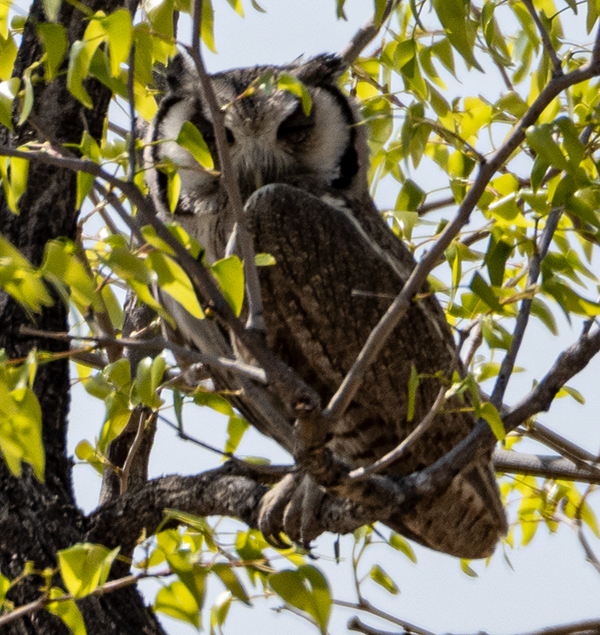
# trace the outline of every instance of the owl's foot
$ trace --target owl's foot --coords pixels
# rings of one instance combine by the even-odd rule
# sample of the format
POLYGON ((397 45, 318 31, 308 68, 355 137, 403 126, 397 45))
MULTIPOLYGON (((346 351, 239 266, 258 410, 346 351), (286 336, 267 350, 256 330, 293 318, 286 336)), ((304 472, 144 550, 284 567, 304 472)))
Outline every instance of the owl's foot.
POLYGON ((286 549, 291 546, 282 536, 283 532, 293 541, 300 544, 306 549, 310 549, 310 542, 322 532, 316 517, 325 493, 309 476, 301 474, 289 474, 265 495, 262 502, 258 521, 259 527, 266 541, 277 549, 286 549))

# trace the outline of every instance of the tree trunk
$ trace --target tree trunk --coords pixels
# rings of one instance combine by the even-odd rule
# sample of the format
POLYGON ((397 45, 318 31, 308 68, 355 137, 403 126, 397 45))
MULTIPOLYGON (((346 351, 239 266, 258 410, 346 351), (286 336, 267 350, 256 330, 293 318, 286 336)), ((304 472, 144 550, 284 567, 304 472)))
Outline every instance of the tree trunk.
MULTIPOLYGON (((15 478, 9 472, 4 461, 0 457, 0 571, 11 580, 19 575, 27 561, 33 561, 36 570, 57 566, 56 552, 84 539, 88 524, 87 519, 76 506, 71 485, 71 462, 66 453, 66 435, 69 400, 68 361, 53 362, 39 367, 34 388, 43 412, 43 437, 46 454, 45 483, 40 483, 25 465, 22 478, 15 478)), ((74 173, 31 162, 27 190, 19 202, 20 215, 16 216, 8 209, 3 193, 0 189, 0 233, 14 244, 35 266, 41 263, 46 241, 63 236, 75 238, 78 210, 76 206, 76 181, 74 173)), ((0 125, 0 143, 15 147, 32 140, 79 143, 84 129, 99 141, 110 100, 110 92, 98 83, 88 82, 87 89, 94 103, 92 111, 83 107, 66 89, 66 74, 46 86, 40 81, 36 86, 34 109, 26 124, 11 133, 0 125)), ((154 616, 133 586, 102 597, 86 599, 78 603, 84 617, 88 633, 121 635, 163 633, 154 616)), ((29 318, 7 294, 0 292, 0 345, 10 358, 23 358, 34 348, 56 352, 67 350, 68 344, 54 340, 20 336, 20 325, 30 323, 29 318)), ((43 54, 35 30, 35 24, 45 20, 41 0, 35 0, 25 30, 14 73, 17 77, 43 54)), ((10 634, 30 633, 56 635, 70 632, 58 618, 42 610, 9 624, 3 632, 10 634)), ((67 307, 57 298, 55 304, 36 316, 36 328, 51 331, 67 331, 67 307)), ((86 26, 83 13, 66 2, 62 4, 59 20, 66 28, 70 43, 82 37, 86 26)), ((8 597, 17 607, 40 597, 41 578, 30 576, 11 590, 8 597)), ((85 3, 94 11, 101 9, 108 14, 125 3, 118 0, 89 0, 85 3)))

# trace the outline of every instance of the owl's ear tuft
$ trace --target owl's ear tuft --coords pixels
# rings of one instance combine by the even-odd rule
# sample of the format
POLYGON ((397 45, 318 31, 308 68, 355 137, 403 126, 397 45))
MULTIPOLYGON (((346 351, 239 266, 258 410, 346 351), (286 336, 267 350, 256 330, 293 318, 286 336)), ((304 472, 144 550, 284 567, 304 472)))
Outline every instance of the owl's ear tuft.
POLYGON ((169 63, 167 71, 167 79, 169 88, 171 92, 175 92, 182 87, 188 87, 198 81, 198 74, 193 60, 190 55, 184 51, 180 51, 169 63))
POLYGON ((336 82, 342 75, 346 69, 341 58, 333 54, 323 54, 313 58, 298 66, 295 72, 296 76, 304 83, 308 85, 317 85, 332 82, 336 82))

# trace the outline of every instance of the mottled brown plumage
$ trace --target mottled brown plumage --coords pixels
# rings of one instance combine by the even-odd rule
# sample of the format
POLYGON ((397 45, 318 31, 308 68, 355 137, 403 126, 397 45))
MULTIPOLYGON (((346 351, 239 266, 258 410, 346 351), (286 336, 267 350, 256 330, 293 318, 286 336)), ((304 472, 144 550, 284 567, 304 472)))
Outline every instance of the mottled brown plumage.
MULTIPOLYGON (((311 94, 313 105, 309 118, 302 114, 297 97, 286 91, 255 91, 254 95, 235 100, 253 81, 271 68, 263 67, 231 71, 212 77, 215 91, 222 104, 228 104, 225 123, 229 131, 232 161, 245 203, 245 211, 257 251, 273 254, 276 264, 260 271, 268 345, 318 393, 325 405, 337 389, 370 334, 414 268, 413 257, 381 219, 369 195, 367 182, 368 156, 365 128, 353 103, 338 89, 339 61, 325 56, 283 70, 301 79, 311 94)), ((436 373, 449 377, 458 364, 454 340, 441 309, 433 296, 425 294, 409 309, 366 376, 346 413, 332 431, 330 446, 336 455, 353 467, 368 465, 397 446, 429 411, 443 382, 436 373), (421 376, 413 419, 407 420, 409 379, 413 365, 421 376)), ((394 529, 434 549, 469 558, 488 556, 507 527, 490 461, 480 459, 458 475, 444 494, 419 502, 413 511, 389 522, 394 529)), ((146 160, 152 165, 166 156, 181 166, 182 196, 176 215, 178 221, 206 247, 209 259, 222 257, 234 222, 218 178, 198 171, 189 155, 173 143, 152 145, 146 160)), ((151 132, 151 140, 174 138, 185 119, 198 126, 214 154, 210 118, 198 82, 180 59, 171 95, 166 96, 151 132)), ((473 413, 459 412, 456 398, 446 403, 426 435, 413 445, 403 459, 387 469, 387 474, 406 475, 427 466, 447 452, 474 427, 473 413)), ((154 199, 166 216, 166 187, 160 171, 151 171, 149 182, 154 199)), ((272 528, 284 505, 270 505, 265 525, 272 528)), ((201 339, 188 327, 186 337, 201 348, 201 339)), ((253 411, 242 410, 261 427, 253 411)))

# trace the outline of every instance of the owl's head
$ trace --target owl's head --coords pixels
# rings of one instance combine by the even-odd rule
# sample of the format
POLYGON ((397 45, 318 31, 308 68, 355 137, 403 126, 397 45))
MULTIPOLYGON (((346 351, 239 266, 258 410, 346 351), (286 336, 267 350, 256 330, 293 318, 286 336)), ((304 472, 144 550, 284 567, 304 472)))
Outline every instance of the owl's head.
MULTIPOLYGON (((260 187, 270 183, 286 183, 320 196, 325 194, 354 197, 365 192, 368 157, 365 127, 352 100, 340 90, 338 83, 343 70, 340 58, 323 54, 306 62, 280 67, 261 66, 227 71, 211 77, 217 100, 224 109, 226 133, 233 167, 244 200, 260 187), (312 102, 310 113, 306 116, 299 97, 288 90, 280 89, 246 91, 250 86, 271 71, 275 86, 278 74, 285 73, 298 79, 306 87, 312 102)), ((219 168, 211 115, 193 63, 181 54, 172 63, 169 74, 169 92, 163 100, 150 131, 145 156, 151 193, 161 212, 167 214, 167 176, 154 168, 167 160, 178 167, 181 180, 181 196, 175 215, 177 220, 203 244, 207 243, 206 236, 218 226, 225 232, 227 223, 227 200, 217 176, 201 169, 190 154, 175 141, 184 122, 189 121, 198 128, 212 153, 217 172, 219 168)))

